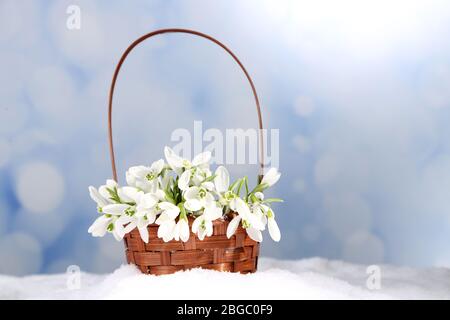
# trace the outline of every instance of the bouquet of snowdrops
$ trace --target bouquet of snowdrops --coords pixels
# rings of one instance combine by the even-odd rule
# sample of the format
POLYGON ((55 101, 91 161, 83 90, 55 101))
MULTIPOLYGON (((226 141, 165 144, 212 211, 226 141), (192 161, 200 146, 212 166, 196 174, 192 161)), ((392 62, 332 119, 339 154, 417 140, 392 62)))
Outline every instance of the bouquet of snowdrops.
POLYGON ((148 225, 156 223, 158 227, 158 237, 167 242, 173 240, 188 241, 191 231, 201 240, 213 234, 213 221, 217 219, 228 219, 227 237, 230 238, 236 231, 240 224, 246 231, 250 238, 258 242, 262 242, 262 232, 267 226, 273 241, 279 241, 281 236, 273 211, 270 206, 272 202, 282 202, 277 198, 265 198, 262 192, 279 181, 280 174, 276 168, 269 169, 255 189, 249 190, 248 177, 243 177, 230 184, 230 177, 226 168, 220 165, 213 174, 209 165, 211 153, 205 152, 198 155, 191 161, 178 157, 170 147, 165 147, 164 151, 167 164, 162 158, 149 166, 133 166, 126 173, 127 186, 120 187, 114 180, 109 180, 97 189, 91 186, 89 188, 90 196, 96 203, 100 215, 87 231, 95 237, 102 237, 108 232, 120 241, 127 233, 137 228, 142 239, 147 244, 149 240, 148 225), (188 216, 194 219, 190 231, 188 216))

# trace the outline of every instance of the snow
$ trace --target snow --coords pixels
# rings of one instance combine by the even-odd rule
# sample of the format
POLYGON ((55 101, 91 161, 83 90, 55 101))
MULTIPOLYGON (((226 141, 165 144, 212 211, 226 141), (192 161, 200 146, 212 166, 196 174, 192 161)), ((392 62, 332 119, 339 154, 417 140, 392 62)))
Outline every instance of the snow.
POLYGON ((100 275, 80 273, 80 288, 74 289, 66 283, 73 284, 71 276, 66 274, 50 275, 37 275, 22 277, 0 276, 0 299, 182 299, 187 297, 191 299, 357 299, 450 299, 450 269, 440 268, 417 269, 385 265, 380 265, 380 289, 369 289, 366 283, 368 277, 367 266, 357 265, 339 261, 332 261, 320 258, 315 258, 292 261, 261 258, 258 273, 245 275, 197 269, 186 271, 164 276, 142 275, 133 265, 122 266, 110 274, 100 275))

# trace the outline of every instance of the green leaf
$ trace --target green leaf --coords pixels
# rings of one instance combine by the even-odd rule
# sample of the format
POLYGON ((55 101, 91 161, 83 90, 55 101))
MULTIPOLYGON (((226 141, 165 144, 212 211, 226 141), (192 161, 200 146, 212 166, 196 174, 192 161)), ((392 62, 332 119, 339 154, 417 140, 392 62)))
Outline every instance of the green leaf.
POLYGON ((241 179, 236 180, 233 184, 230 185, 229 189, 230 191, 234 191, 234 190, 239 183, 240 183, 241 179))
POLYGON ((163 191, 165 192, 166 199, 170 202, 174 204, 176 204, 176 202, 171 192, 169 191, 171 190, 167 190, 163 191))
POLYGON ((280 202, 284 202, 284 200, 280 198, 268 198, 263 201, 263 202, 267 203, 280 202))
POLYGON ((180 218, 185 219, 187 219, 187 214, 186 210, 184 206, 184 202, 180 202, 178 205, 178 207, 180 210, 180 218))
POLYGON ((114 189, 106 188, 106 189, 110 195, 110 199, 115 202, 117 203, 121 203, 121 200, 119 196, 118 195, 117 187, 114 187, 114 189))
POLYGON ((239 186, 238 186, 236 194, 240 197, 240 194, 243 184, 244 186, 245 178, 242 178, 240 181, 239 186))
POLYGON ((246 192, 245 196, 245 200, 247 203, 249 192, 248 182, 248 178, 246 175, 244 178, 244 183, 246 192))
POLYGON ((212 175, 206 178, 202 181, 202 183, 207 182, 213 181, 217 175, 215 174, 212 175))
POLYGON ((262 184, 260 184, 255 187, 251 192, 252 193, 261 192, 268 188, 269 186, 268 184, 264 183, 262 184))

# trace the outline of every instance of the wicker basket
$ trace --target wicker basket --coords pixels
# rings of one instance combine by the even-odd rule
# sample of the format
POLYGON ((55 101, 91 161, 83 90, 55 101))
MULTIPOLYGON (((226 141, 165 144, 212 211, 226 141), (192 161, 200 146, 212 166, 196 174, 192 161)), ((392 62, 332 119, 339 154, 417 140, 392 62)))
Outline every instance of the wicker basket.
MULTIPOLYGON (((157 237, 158 225, 154 224, 148 226, 149 234, 149 243, 144 243, 136 229, 125 236, 126 255, 128 263, 135 264, 143 273, 159 275, 166 274, 197 267, 222 271, 247 273, 256 271, 260 244, 249 238, 245 230, 240 226, 234 235, 228 240, 226 232, 229 221, 223 219, 219 219, 213 222, 213 236, 200 240, 192 231, 188 242, 176 241, 165 242, 157 237)), ((233 52, 223 44, 211 36, 196 31, 185 29, 161 29, 147 34, 134 41, 123 53, 115 69, 109 93, 108 116, 109 144, 113 178, 118 182, 116 169, 112 133, 112 104, 114 91, 117 78, 122 65, 129 53, 140 43, 147 39, 157 35, 169 33, 179 33, 197 36, 209 40, 224 49, 234 60, 244 73, 250 85, 255 100, 259 127, 259 140, 260 180, 264 167, 263 154, 264 156, 263 126, 259 101, 253 81, 245 68, 233 52)), ((193 221, 190 217, 189 223, 190 227, 193 221)))
MULTIPOLYGON (((244 229, 240 227, 235 234, 229 240, 226 235, 226 229, 229 221, 219 220, 214 221, 214 232, 211 237, 207 237, 203 240, 199 240, 197 236, 191 232, 189 240, 185 242, 173 240, 169 242, 165 242, 157 237, 157 232, 158 226, 154 224, 149 226, 149 241, 146 245, 141 239, 139 233, 136 229, 126 235, 125 240, 127 261, 137 266, 144 273, 161 275, 198 267, 208 269, 223 271, 247 273, 256 271, 259 248, 259 243, 249 238, 244 229)), ((190 219, 190 226, 192 223, 192 219, 190 219)))

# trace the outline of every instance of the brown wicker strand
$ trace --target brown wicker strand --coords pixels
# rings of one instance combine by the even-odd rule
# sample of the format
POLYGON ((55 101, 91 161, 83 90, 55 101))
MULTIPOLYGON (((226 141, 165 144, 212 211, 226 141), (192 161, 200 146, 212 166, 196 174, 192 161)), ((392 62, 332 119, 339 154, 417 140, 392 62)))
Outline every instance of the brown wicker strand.
MULTIPOLYGON (((214 233, 211 237, 207 237, 203 240, 199 240, 195 234, 191 233, 189 241, 185 243, 173 240, 168 242, 165 242, 157 237, 157 233, 158 225, 153 224, 148 227, 149 231, 149 242, 145 243, 141 240, 139 232, 136 229, 125 236, 126 251, 126 255, 128 263, 135 264, 143 273, 161 275, 194 268, 201 268, 222 271, 248 273, 256 271, 259 251, 259 243, 250 239, 243 228, 239 227, 235 235, 233 235, 229 240, 226 236, 226 228, 228 225, 228 221, 220 220, 213 221, 214 227, 214 233)), ((191 226, 193 220, 189 218, 189 225, 191 226)))

